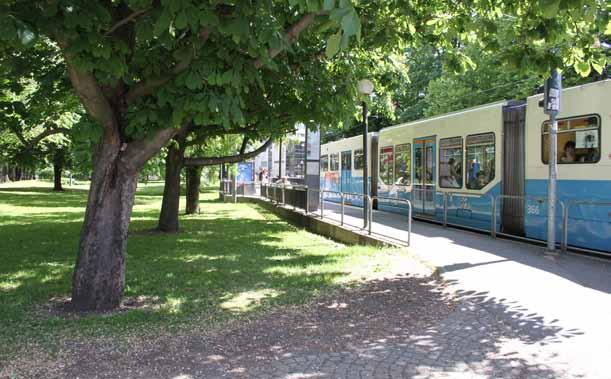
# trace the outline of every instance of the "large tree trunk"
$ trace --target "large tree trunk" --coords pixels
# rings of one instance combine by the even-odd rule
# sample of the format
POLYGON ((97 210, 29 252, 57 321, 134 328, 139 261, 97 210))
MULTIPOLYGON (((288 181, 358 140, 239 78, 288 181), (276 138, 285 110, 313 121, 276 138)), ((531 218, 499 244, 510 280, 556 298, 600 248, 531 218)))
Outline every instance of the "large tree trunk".
POLYGON ((175 142, 168 149, 168 153, 166 157, 164 194, 163 192, 162 205, 158 225, 158 230, 169 233, 176 233, 179 229, 179 213, 180 191, 180 175, 183 164, 185 149, 185 142, 187 131, 186 129, 180 131, 174 139, 175 142))
POLYGON ((62 182, 62 177, 61 177, 63 169, 62 165, 59 163, 55 162, 53 165, 54 179, 54 186, 53 190, 56 191, 63 191, 62 182))
POLYGON ((199 195, 200 191, 201 177, 202 167, 188 167, 186 171, 187 171, 186 199, 186 214, 194 214, 199 213, 199 195))
POLYGON ((78 256, 73 276, 72 303, 75 309, 85 311, 103 311, 112 309, 118 306, 123 295, 125 280, 125 256, 129 223, 137 184, 138 172, 121 157, 120 144, 117 137, 112 141, 101 142, 96 151, 94 166, 84 223, 81 232, 78 256))
POLYGON ((125 282, 125 257, 129 225, 135 194, 139 172, 145 163, 176 133, 172 128, 161 130, 145 140, 122 143, 118 132, 108 127, 94 154, 93 170, 87 206, 79 244, 79 252, 73 276, 72 303, 75 309, 83 311, 104 311, 113 309, 120 304, 125 282))

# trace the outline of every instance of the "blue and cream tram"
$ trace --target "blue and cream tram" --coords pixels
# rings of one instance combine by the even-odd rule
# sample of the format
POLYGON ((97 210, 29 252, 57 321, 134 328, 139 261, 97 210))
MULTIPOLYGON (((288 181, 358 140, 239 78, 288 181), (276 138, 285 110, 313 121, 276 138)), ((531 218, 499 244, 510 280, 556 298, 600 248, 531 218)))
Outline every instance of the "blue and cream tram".
MULTIPOLYGON (((370 194, 381 197, 410 199, 415 217, 489 231, 494 223, 495 232, 545 241, 547 216, 548 139, 549 121, 538 104, 543 95, 535 95, 524 101, 503 101, 391 127, 370 134, 368 143, 372 152, 369 166, 372 182, 370 194)), ((563 221, 566 217, 568 242, 570 246, 611 254, 611 139, 607 135, 611 130, 611 79, 563 90, 558 137, 558 179, 557 234, 559 242, 564 232, 563 221)), ((322 145, 321 150, 321 188, 339 192, 362 192, 362 137, 354 137, 322 145)), ((380 199, 378 209, 391 212, 405 212, 405 202, 380 199)))

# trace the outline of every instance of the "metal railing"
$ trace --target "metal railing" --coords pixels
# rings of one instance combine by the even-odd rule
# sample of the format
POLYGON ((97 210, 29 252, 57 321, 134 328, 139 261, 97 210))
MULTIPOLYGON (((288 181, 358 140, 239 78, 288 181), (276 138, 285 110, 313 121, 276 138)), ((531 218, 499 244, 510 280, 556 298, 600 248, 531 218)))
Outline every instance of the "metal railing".
MULTIPOLYGON (((496 238, 497 234, 498 234, 529 241, 537 241, 533 239, 506 233, 496 233, 497 215, 497 210, 500 209, 497 205, 497 202, 501 199, 505 199, 522 200, 526 201, 529 200, 534 201, 540 204, 548 202, 547 196, 531 195, 503 195, 502 194, 494 196, 494 206, 492 216, 492 223, 494 227, 492 234, 492 238, 496 238)), ((564 215, 566 211, 566 204, 562 201, 558 200, 556 201, 560 206, 561 210, 561 214, 564 215)), ((567 249, 564 239, 562 239, 560 243, 560 247, 561 251, 566 251, 567 249)), ((565 223, 563 220, 561 227, 562 227, 561 232, 562 236, 567 232, 563 229, 565 228, 565 223)), ((529 212, 525 204, 524 208, 525 212, 529 212)), ((556 216, 554 214, 554 219, 556 216)))
MULTIPOLYGON (((442 195, 443 201, 443 216, 442 223, 444 227, 451 226, 456 226, 465 227, 462 225, 448 223, 448 197, 455 197, 468 199, 473 198, 479 199, 484 198, 488 198, 490 201, 490 207, 491 215, 494 215, 496 212, 496 203, 493 195, 489 194, 472 194, 456 192, 442 192, 436 192, 436 195, 442 195)), ((496 222, 493 216, 491 216, 491 223, 490 232, 493 237, 495 237, 496 229, 496 222)), ((488 230, 472 227, 468 227, 471 229, 488 232, 488 230)))
MULTIPOLYGON (((365 194, 349 192, 345 193, 341 192, 341 224, 344 225, 345 201, 346 196, 355 197, 359 197, 363 199, 363 207, 367 207, 371 206, 372 202, 370 196, 365 194)), ((346 225, 361 229, 365 229, 370 223, 371 217, 368 211, 366 216, 363 220, 363 225, 362 227, 350 224, 346 224, 346 225)), ((367 209, 369 208, 364 208, 367 209)))
MULTIPOLYGON (((496 195, 486 194, 482 195, 453 192, 433 192, 428 189, 418 189, 414 188, 409 195, 413 200, 414 192, 432 193, 434 203, 438 204, 436 197, 440 195, 443 196, 443 218, 441 223, 444 227, 450 225, 490 233, 491 237, 495 238, 499 235, 534 242, 541 242, 541 240, 526 237, 497 231, 498 214, 501 207, 500 200, 523 200, 525 213, 527 212, 527 201, 533 201, 541 204, 548 201, 547 196, 527 195, 496 195), (489 198, 491 218, 490 230, 466 226, 461 224, 451 224, 448 219, 449 200, 453 197, 476 198, 489 198)), ((318 193, 318 199, 320 206, 320 219, 325 218, 325 201, 325 195, 336 195, 340 205, 340 217, 339 222, 342 226, 347 225, 363 230, 367 229, 368 234, 378 234, 397 240, 397 238, 372 231, 373 218, 373 206, 376 201, 398 202, 407 204, 408 216, 408 227, 407 246, 411 244, 411 224, 413 216, 413 204, 411 200, 397 197, 379 196, 370 196, 358 193, 346 193, 339 191, 312 189, 306 186, 288 186, 284 184, 262 184, 261 195, 280 205, 286 205, 285 191, 289 189, 296 191, 305 191, 305 207, 299 207, 296 203, 292 203, 293 209, 302 208, 306 215, 311 214, 309 207, 310 203, 310 193, 318 193), (367 206, 366 223, 363 227, 347 224, 345 218, 346 196, 363 198, 363 205, 367 206), (274 195, 270 197, 270 189, 274 190, 274 195), (279 190, 282 194, 281 198, 276 194, 279 190)), ((577 206, 611 206, 611 201, 588 200, 574 200, 565 202, 558 200, 562 216, 560 246, 561 252, 566 252, 568 248, 569 221, 571 209, 577 206)), ((231 195, 231 187, 225 182, 225 190, 231 195)), ((580 250, 593 251, 587 249, 580 250)))
MULTIPOLYGON (((408 212, 408 229, 407 246, 410 246, 411 241, 412 219, 412 202, 406 199, 378 196, 373 196, 371 197, 367 196, 368 198, 369 209, 368 210, 368 220, 369 218, 368 227, 368 234, 370 235, 372 234, 373 214, 373 200, 388 200, 392 201, 403 202, 407 204, 408 212)), ((385 237, 396 239, 395 237, 385 235, 385 237)))

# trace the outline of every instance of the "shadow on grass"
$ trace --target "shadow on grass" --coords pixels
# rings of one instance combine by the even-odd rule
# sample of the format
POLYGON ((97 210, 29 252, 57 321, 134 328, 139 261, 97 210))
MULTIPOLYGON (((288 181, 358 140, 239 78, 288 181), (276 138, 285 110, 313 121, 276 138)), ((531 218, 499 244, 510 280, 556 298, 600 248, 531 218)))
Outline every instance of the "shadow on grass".
POLYGON ((126 268, 126 296, 159 297, 159 308, 152 310, 138 310, 107 316, 94 316, 73 320, 51 317, 41 318, 33 315, 32 309, 47 303, 51 297, 68 295, 87 191, 73 191, 65 193, 45 193, 24 188, 0 195, 0 204, 41 208, 37 213, 22 214, 18 211, 0 215, 0 240, 2 244, 0 252, 0 321, 7 327, 0 331, 0 339, 12 340, 74 329, 84 330, 95 324, 97 332, 103 333, 121 330, 131 326, 152 326, 155 322, 170 327, 194 320, 200 320, 205 323, 218 321, 259 310, 274 304, 300 303, 349 274, 338 263, 346 247, 340 247, 329 241, 316 237, 309 241, 308 234, 245 204, 225 205, 205 198, 202 215, 181 218, 181 233, 170 235, 136 233, 156 227, 159 198, 152 209, 135 209, 130 227, 126 268), (81 207, 79 211, 72 212, 58 211, 60 207, 81 207))

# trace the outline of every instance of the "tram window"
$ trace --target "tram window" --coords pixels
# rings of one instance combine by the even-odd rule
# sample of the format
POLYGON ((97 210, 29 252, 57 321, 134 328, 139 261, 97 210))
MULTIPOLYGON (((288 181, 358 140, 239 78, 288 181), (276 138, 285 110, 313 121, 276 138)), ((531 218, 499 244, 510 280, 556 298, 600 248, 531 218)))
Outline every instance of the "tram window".
POLYGON ((470 135, 466 137, 466 173, 467 177, 466 184, 467 189, 481 189, 493 180, 495 176, 495 137, 494 133, 486 133, 484 134, 470 135))
POLYGON ((439 158, 440 163, 439 168, 440 187, 445 188, 462 188, 463 182, 463 137, 454 137, 452 138, 448 138, 440 139, 439 158))
MULTIPOLYGON (((597 163, 600 159, 600 120, 598 116, 585 116, 587 117, 569 118, 558 120, 557 149, 557 163, 562 164, 597 163)), ((542 160, 544 164, 548 164, 549 160, 549 134, 550 124, 547 120, 542 127, 542 160)))
POLYGON ((404 144, 395 146, 395 160, 394 164, 395 176, 395 185, 411 185, 411 144, 407 143, 409 144, 404 144))
POLYGON ((321 171, 325 172, 329 171, 329 164, 328 155, 322 155, 320 161, 320 163, 321 171))
POLYGON ((341 170, 344 171, 349 171, 353 168, 351 168, 352 164, 352 151, 346 151, 341 153, 341 170))
POLYGON ((354 169, 357 170, 362 170, 364 167, 364 157, 363 150, 361 149, 357 149, 355 150, 354 151, 354 169))
POLYGON ((330 154, 330 171, 339 171, 339 154, 330 154))
POLYGON ((380 158, 379 162, 380 166, 380 179, 383 184, 389 185, 393 183, 393 149, 394 148, 391 146, 380 148, 380 158))

